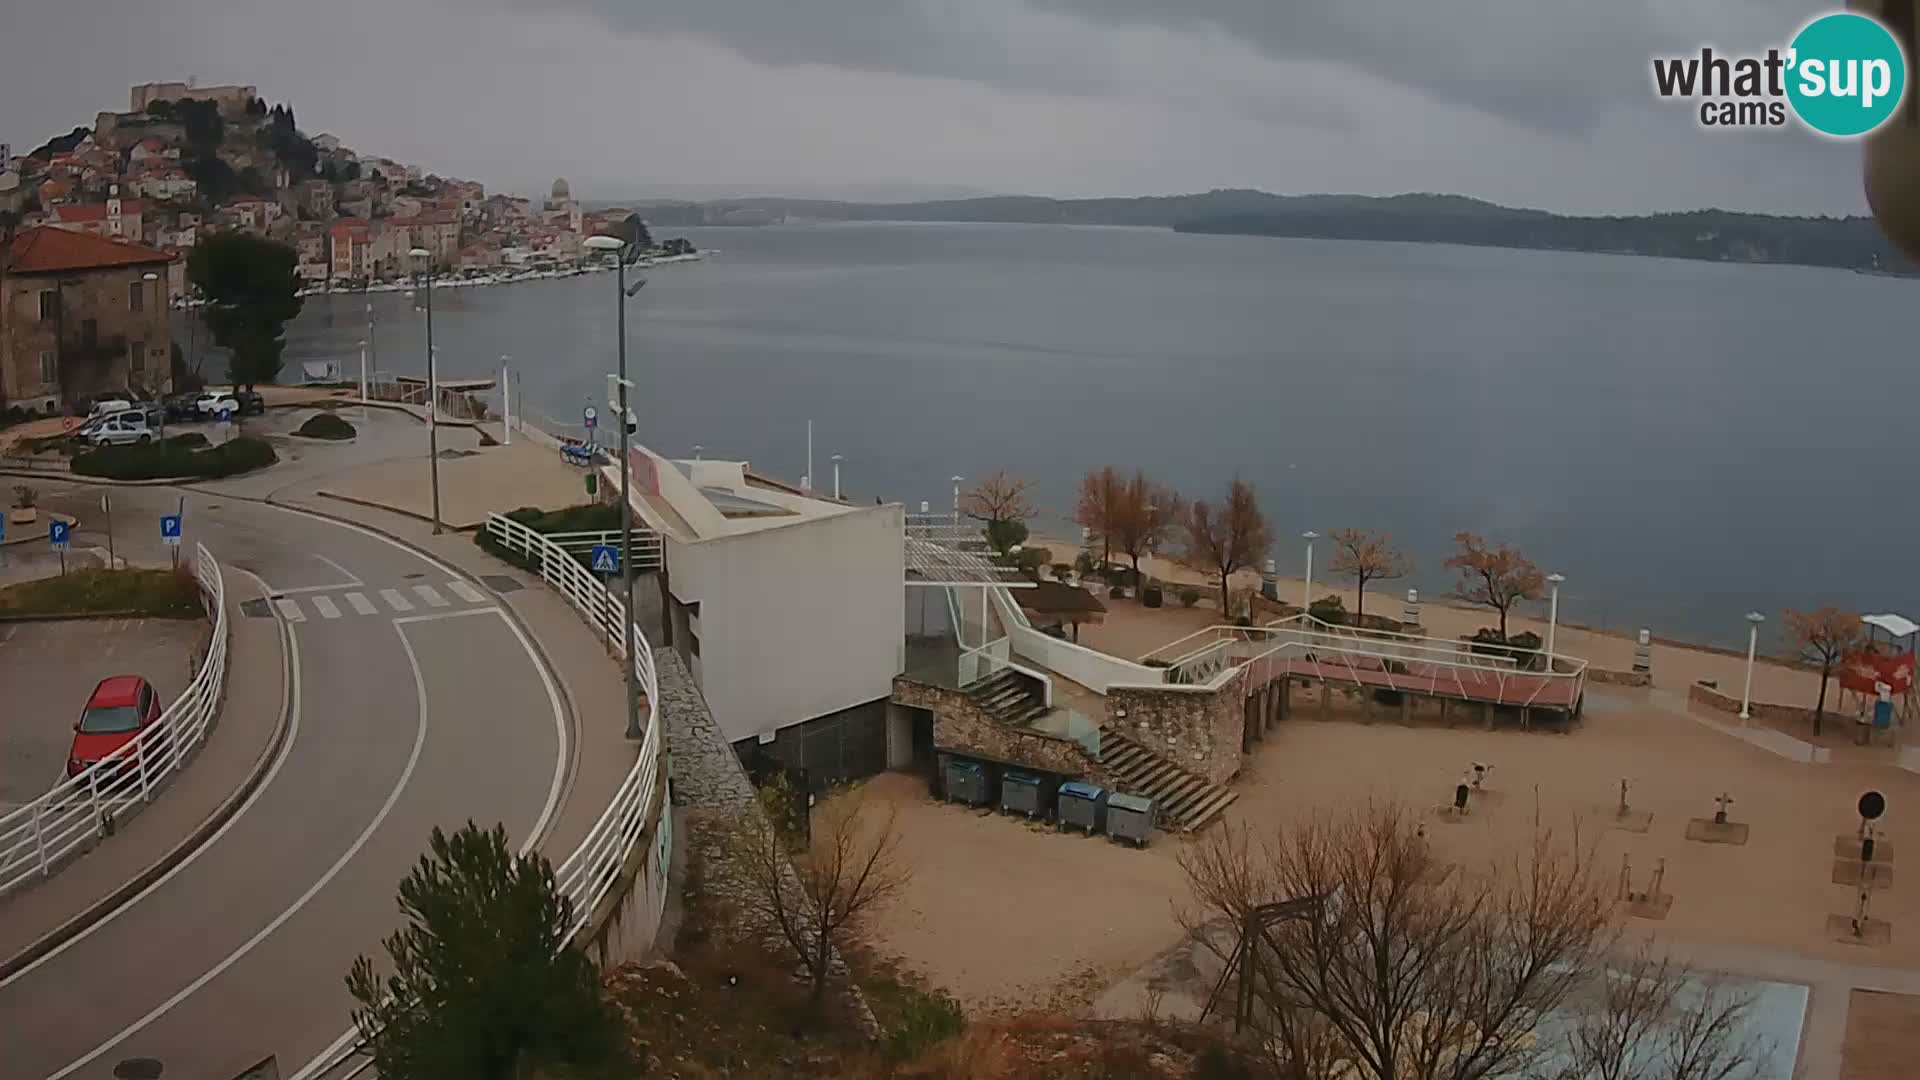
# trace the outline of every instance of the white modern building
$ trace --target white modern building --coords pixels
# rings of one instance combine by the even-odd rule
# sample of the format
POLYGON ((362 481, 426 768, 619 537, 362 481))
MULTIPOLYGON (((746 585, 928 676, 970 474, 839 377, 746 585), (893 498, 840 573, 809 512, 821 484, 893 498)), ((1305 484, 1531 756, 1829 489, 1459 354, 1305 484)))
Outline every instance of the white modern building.
MULTIPOLYGON (((830 776, 861 776, 887 768, 886 716, 893 680, 905 665, 904 520, 900 505, 859 506, 806 492, 754 474, 744 461, 671 460, 637 446, 631 454, 635 513, 661 537, 665 636, 687 664, 724 735, 738 746, 766 745, 782 762, 830 776)), ((604 481, 618 492, 618 466, 603 468, 604 481)))

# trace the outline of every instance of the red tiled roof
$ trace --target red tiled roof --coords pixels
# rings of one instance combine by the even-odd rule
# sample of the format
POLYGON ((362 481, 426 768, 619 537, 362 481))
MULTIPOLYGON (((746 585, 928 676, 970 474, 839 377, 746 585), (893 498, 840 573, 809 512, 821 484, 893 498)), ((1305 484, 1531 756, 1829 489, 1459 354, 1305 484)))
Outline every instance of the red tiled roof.
POLYGON ((150 247, 50 226, 20 230, 13 242, 11 272, 23 274, 65 272, 171 262, 175 256, 150 247))
MULTIPOLYGON (((53 214, 56 220, 68 222, 101 221, 108 219, 108 206, 104 203, 88 203, 57 206, 53 208, 53 214)), ((140 216, 144 210, 143 202, 137 199, 122 199, 122 216, 140 216)))

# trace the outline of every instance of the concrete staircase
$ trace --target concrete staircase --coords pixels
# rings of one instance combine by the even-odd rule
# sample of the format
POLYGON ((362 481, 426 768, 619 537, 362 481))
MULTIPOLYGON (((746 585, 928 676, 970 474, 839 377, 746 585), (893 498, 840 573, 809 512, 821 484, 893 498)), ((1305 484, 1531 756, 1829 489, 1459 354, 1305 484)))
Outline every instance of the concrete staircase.
POLYGON ((1004 669, 999 672, 966 688, 967 695, 986 712, 1000 722, 1013 726, 1027 726, 1050 710, 1043 702, 1034 681, 1011 669, 1004 669))
POLYGON ((1205 826, 1237 798, 1237 792, 1185 770, 1110 727, 1104 727, 1100 733, 1100 761, 1122 781, 1120 790, 1152 799, 1162 828, 1195 831, 1205 826))

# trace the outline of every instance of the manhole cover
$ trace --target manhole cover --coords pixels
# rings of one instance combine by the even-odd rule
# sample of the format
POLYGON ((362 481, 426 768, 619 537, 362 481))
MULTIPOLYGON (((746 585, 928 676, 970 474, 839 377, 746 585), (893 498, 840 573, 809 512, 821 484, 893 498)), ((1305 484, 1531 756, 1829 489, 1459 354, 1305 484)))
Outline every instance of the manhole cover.
POLYGON ((210 504, 204 509, 211 511, 216 511, 221 509, 221 504, 210 504))
POLYGON ((427 576, 424 572, 415 572, 404 575, 404 578, 409 580, 423 578, 427 576))
POLYGON ((160 1060, 149 1058, 132 1058, 121 1061, 113 1069, 113 1076, 119 1080, 159 1080, 165 1070, 160 1060))
POLYGON ((440 452, 440 457, 444 459, 449 458, 461 458, 469 456, 473 456, 479 452, 474 450, 452 449, 448 449, 440 452))
POLYGON ((482 575, 480 579, 488 588, 497 593, 503 594, 520 590, 523 586, 518 580, 504 575, 482 575))
POLYGON ((250 599, 242 602, 240 608, 244 616, 259 618, 268 618, 271 614, 266 599, 250 599))

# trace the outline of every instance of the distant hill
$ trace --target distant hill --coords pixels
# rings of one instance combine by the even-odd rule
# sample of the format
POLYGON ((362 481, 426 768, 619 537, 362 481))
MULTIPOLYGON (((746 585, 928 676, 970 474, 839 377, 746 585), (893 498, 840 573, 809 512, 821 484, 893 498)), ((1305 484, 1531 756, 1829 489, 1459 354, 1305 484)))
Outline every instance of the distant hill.
POLYGON ((1794 217, 1724 211, 1715 209, 1636 216, 1572 216, 1508 207, 1460 195, 1408 194, 1383 197, 1333 194, 1281 195, 1246 189, 1223 189, 1198 194, 1084 199, 1000 196, 904 203, 865 203, 771 197, 704 202, 646 202, 631 204, 655 225, 750 225, 786 221, 947 222, 1146 226, 1193 232, 1304 238, 1427 242, 1640 255, 1754 263, 1783 263, 1906 274, 1920 273, 1920 269, 1896 253, 1871 217, 1794 217))

